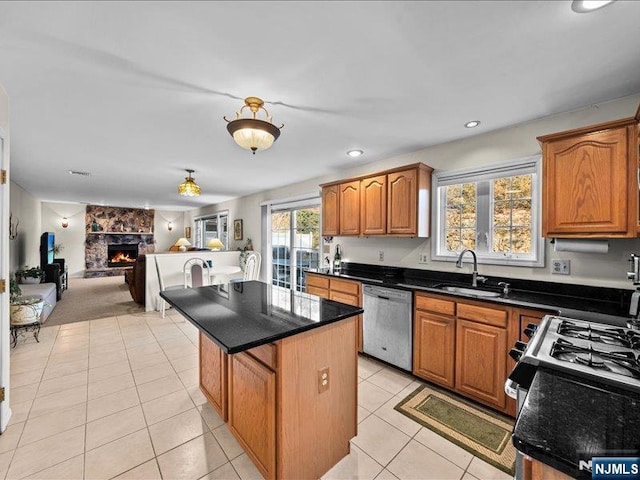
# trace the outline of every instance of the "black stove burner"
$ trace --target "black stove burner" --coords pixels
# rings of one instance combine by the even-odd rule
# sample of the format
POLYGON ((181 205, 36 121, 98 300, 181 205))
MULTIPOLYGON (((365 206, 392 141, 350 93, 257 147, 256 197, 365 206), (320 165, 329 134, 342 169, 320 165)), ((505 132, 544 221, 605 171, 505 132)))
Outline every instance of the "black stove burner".
POLYGON ((579 325, 567 320, 563 320, 558 327, 558 333, 562 335, 572 337, 584 339, 596 343, 602 343, 621 346, 634 349, 640 349, 640 335, 638 332, 626 331, 621 328, 604 328, 593 327, 590 323, 583 326, 579 325))
POLYGON ((636 378, 640 378, 640 363, 632 351, 620 351, 606 352, 594 349, 592 345, 585 347, 575 345, 568 341, 563 339, 558 339, 553 344, 551 350, 550 355, 558 360, 576 363, 596 369, 611 371, 626 376, 631 376, 636 378))

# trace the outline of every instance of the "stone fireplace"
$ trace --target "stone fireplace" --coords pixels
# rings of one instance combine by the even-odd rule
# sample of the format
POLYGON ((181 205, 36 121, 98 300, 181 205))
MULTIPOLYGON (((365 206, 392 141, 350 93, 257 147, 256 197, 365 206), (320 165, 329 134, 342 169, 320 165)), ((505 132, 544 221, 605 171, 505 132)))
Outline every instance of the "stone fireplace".
POLYGON ((125 270, 133 265, 139 255, 154 252, 155 241, 153 232, 154 218, 154 210, 136 209, 88 205, 86 214, 85 265, 86 263, 85 277, 95 277, 123 275, 125 270))

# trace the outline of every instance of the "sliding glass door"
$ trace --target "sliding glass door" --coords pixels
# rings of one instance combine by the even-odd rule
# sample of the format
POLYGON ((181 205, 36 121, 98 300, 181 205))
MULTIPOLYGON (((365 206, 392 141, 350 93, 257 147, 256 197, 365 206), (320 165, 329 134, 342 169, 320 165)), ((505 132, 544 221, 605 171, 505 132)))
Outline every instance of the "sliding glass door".
POLYGON ((279 286, 305 292, 305 283, 304 268, 318 268, 320 256, 320 207, 316 205, 289 208, 271 209, 271 236, 270 241, 272 252, 272 283, 279 286))

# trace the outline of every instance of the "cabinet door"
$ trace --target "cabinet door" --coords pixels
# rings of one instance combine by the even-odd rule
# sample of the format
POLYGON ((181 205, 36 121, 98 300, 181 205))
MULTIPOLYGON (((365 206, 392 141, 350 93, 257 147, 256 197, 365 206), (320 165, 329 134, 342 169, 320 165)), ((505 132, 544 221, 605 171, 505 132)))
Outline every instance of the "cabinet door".
POLYGON ((447 387, 454 388, 454 372, 455 318, 431 314, 416 309, 414 318, 415 324, 414 343, 413 374, 447 387))
POLYGON ((338 185, 333 185, 322 188, 322 236, 334 236, 339 234, 339 203, 338 185))
POLYGON ((503 409, 505 405, 504 383, 506 379, 506 368, 507 334, 506 329, 465 320, 458 319, 456 329, 456 358, 455 381, 456 389, 474 398, 491 405, 503 409))
POLYGON ((276 374, 246 353, 239 353, 230 356, 229 367, 229 427, 252 459, 264 477, 268 480, 276 477, 276 374))
MULTIPOLYGON (((332 289, 330 292, 329 299, 338 302, 343 303, 354 306, 361 306, 361 297, 358 295, 354 295, 338 291, 332 289)), ((357 337, 356 341, 357 347, 358 352, 362 352, 363 348, 362 343, 362 315, 357 315, 357 337)), ((354 284, 357 282, 349 282, 354 284)))
POLYGON ((211 404, 223 420, 227 422, 227 355, 212 341, 200 331, 199 337, 200 373, 200 388, 211 404))
POLYGON ((548 142, 543 146, 543 169, 544 173, 543 206, 543 236, 554 236, 588 234, 606 234, 602 236, 625 236, 629 233, 635 234, 635 225, 630 229, 628 217, 629 208, 629 200, 635 202, 636 198, 628 199, 629 175, 635 175, 637 170, 630 171, 627 153, 627 128, 617 128, 586 134, 576 137, 548 142))
POLYGON ((359 191, 360 181, 346 182, 339 185, 339 229, 340 235, 360 235, 360 195, 359 191))
POLYGON ((361 181, 361 233, 364 235, 382 235, 386 233, 387 221, 387 192, 386 175, 377 176, 368 178, 361 181))
POLYGON ((388 199, 387 234, 417 235, 417 169, 410 170, 396 172, 388 174, 388 199))

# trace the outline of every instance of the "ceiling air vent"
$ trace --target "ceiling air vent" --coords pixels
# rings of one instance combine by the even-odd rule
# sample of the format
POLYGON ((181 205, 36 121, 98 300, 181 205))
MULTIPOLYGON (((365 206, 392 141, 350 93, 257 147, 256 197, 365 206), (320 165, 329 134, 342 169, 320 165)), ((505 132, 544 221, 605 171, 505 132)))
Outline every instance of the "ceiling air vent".
POLYGON ((91 176, 91 173, 89 172, 81 171, 69 170, 69 174, 75 175, 88 176, 86 177, 91 176))

